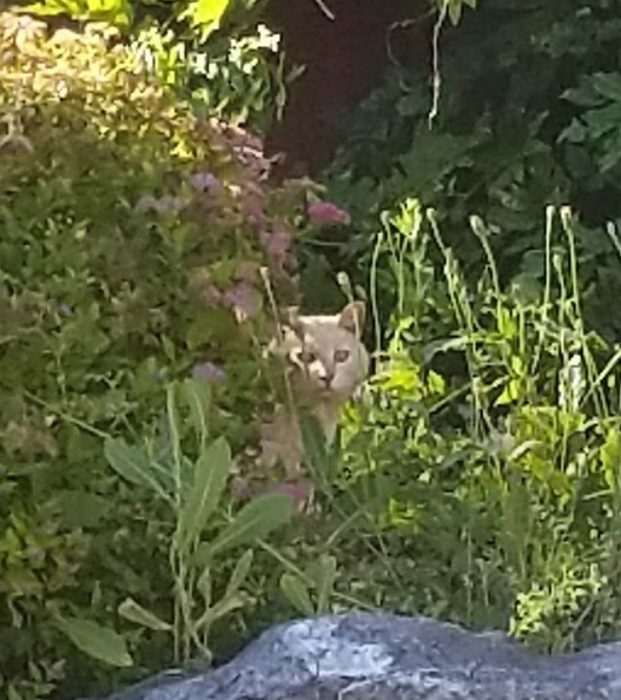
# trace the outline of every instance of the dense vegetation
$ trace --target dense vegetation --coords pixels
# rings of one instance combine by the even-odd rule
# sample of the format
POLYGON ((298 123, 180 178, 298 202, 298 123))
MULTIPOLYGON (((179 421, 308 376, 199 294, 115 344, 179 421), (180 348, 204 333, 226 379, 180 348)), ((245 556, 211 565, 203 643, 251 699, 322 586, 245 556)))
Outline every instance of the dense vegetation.
MULTIPOLYGON (((618 340, 621 313, 612 301, 620 289, 621 65, 616 41, 621 23, 614 1, 549 0, 542 8, 511 0, 491 0, 464 16, 441 44, 439 113, 429 125, 432 95, 428 67, 398 66, 343 128, 342 148, 323 178, 328 192, 305 180, 273 185, 260 140, 238 125, 261 132, 277 114, 287 87, 276 39, 259 22, 262 2, 192 2, 181 6, 44 2, 30 11, 106 22, 55 31, 21 13, 0 15, 0 572, 0 692, 11 700, 66 698, 110 689, 173 663, 224 658, 259 628, 294 614, 377 606, 506 630, 539 648, 558 652, 619 635, 621 575, 621 405, 618 340), (329 449, 310 432, 307 438, 315 496, 297 510, 292 488, 265 489, 251 500, 239 496, 256 454, 260 417, 274 399, 263 351, 280 307, 301 296, 307 309, 337 307, 344 294, 366 296, 371 314, 368 342, 375 352, 374 373, 360 402, 349 407, 337 445, 329 449), (325 195, 349 213, 315 204, 325 195)), ((437 10, 457 22, 462 3, 452 1, 437 10)))

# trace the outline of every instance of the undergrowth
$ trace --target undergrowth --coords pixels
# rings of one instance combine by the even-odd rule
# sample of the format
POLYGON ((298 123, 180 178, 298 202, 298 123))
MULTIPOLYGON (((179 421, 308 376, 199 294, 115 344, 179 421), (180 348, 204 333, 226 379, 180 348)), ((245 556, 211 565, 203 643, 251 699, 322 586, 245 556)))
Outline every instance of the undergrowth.
POLYGON ((406 201, 395 216, 384 215, 384 228, 377 234, 371 271, 372 303, 379 284, 390 284, 398 291, 387 330, 377 329, 376 370, 362 403, 348 412, 340 450, 332 454, 315 449, 315 471, 328 476, 321 498, 321 532, 314 545, 336 551, 340 567, 336 585, 373 605, 461 622, 471 627, 504 629, 538 649, 562 651, 619 634, 619 554, 621 490, 619 467, 621 458, 619 362, 621 353, 585 326, 582 315, 573 219, 569 209, 547 209, 543 293, 525 289, 501 290, 484 222, 473 216, 470 230, 486 258, 485 270, 474 290, 466 285, 457 258, 443 240, 433 210, 424 211, 417 201, 406 201))

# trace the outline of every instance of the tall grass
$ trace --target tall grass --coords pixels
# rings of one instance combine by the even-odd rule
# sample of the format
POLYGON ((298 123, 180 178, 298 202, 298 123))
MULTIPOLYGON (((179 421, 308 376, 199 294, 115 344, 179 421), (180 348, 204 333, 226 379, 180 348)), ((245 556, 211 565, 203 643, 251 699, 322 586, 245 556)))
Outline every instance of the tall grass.
MULTIPOLYGON (((408 200, 394 216, 385 215, 373 257, 370 294, 377 341, 376 372, 363 403, 348 413, 332 500, 353 524, 339 531, 340 558, 345 564, 340 583, 376 604, 440 616, 473 626, 505 628, 534 645, 552 651, 566 650, 618 633, 621 607, 619 555, 621 451, 619 373, 620 352, 588 329, 583 315, 574 223, 569 209, 547 210, 542 245, 544 266, 538 277, 519 277, 509 286, 502 283, 493 251, 493 236, 478 216, 470 219, 471 236, 484 252, 480 278, 469 285, 451 248, 444 242, 434 211, 423 211, 418 202, 408 200), (369 543, 374 543, 375 556, 370 556, 369 543), (380 318, 389 319, 382 332, 380 318)), ((328 506, 324 524, 338 511, 328 506)))

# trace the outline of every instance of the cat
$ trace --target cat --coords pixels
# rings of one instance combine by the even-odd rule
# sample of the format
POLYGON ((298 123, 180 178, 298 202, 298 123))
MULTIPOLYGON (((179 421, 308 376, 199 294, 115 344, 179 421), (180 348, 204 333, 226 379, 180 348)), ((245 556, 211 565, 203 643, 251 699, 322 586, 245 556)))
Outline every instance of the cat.
POLYGON ((356 301, 347 304, 337 315, 298 315, 297 309, 291 309, 278 337, 269 350, 283 361, 288 396, 285 402, 277 405, 272 421, 262 427, 262 465, 270 467, 281 461, 288 479, 300 476, 303 457, 303 449, 299 418, 300 412, 306 410, 316 418, 328 444, 333 442, 343 406, 355 394, 367 377, 369 370, 369 355, 361 340, 366 312, 364 302, 356 301))

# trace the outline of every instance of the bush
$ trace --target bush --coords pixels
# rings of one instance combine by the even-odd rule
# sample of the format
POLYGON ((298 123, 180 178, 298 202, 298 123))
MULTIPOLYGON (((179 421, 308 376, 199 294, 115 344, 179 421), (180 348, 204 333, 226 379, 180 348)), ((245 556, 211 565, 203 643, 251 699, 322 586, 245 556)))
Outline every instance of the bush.
MULTIPOLYGON (((0 689, 12 700, 46 697, 66 673, 78 689, 82 671, 92 681, 104 672, 76 656, 53 622, 58 612, 114 623, 119 602, 129 594, 157 612, 168 605, 168 580, 157 558, 166 546, 167 524, 110 471, 104 460, 101 440, 107 433, 123 434, 155 417, 162 407, 163 384, 190 375, 211 385, 214 399, 210 425, 239 451, 254 439, 254 417, 270 399, 258 352, 269 326, 261 270, 265 269, 278 301, 295 298, 290 256, 294 224, 301 211, 302 187, 290 183, 273 190, 264 183, 269 164, 263 157, 260 142, 245 132, 193 116, 189 108, 146 75, 134 53, 121 45, 112 30, 90 26, 82 36, 62 29, 50 34, 45 25, 24 16, 0 15, 0 155, 0 427, 2 438, 0 465, 0 628, 5 636, 0 651, 0 689)), ((117 681, 166 663, 167 647, 131 628, 126 636, 137 651, 138 666, 117 681)))

